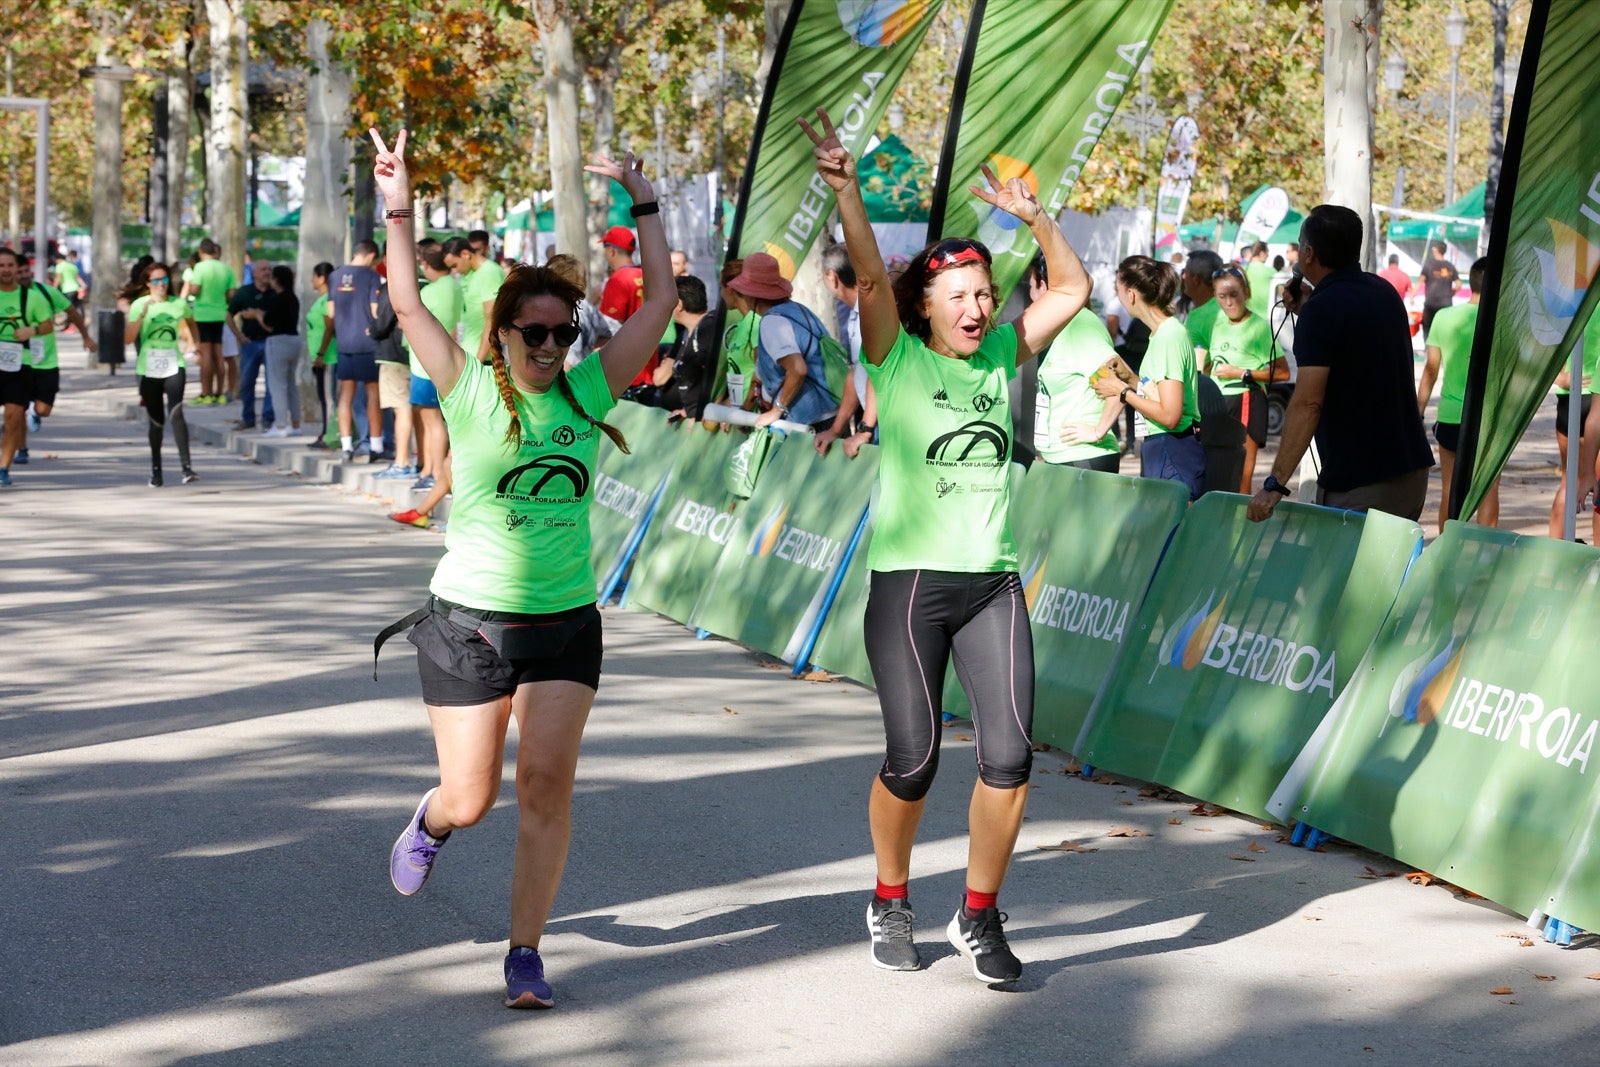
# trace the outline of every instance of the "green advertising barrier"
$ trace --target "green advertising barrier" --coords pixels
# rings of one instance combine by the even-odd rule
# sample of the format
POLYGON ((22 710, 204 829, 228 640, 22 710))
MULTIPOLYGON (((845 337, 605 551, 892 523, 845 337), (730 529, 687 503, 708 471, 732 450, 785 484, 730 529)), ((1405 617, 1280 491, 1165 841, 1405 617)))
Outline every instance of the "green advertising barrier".
POLYGON ((1245 496, 1211 492, 1190 507, 1157 571, 1112 673, 1091 709, 1074 751, 1085 763, 1164 785, 1236 810, 1264 817, 1266 801, 1351 676, 1386 616, 1421 539, 1420 528, 1409 521, 1378 513, 1365 515, 1285 502, 1267 522, 1249 523, 1245 496))
MULTIPOLYGON (((810 657, 813 665, 873 688, 874 680, 865 650, 863 622, 870 589, 870 573, 867 564, 873 525, 870 514, 866 527, 848 566, 810 657)), ((874 505, 877 497, 872 493, 874 505)))
POLYGON ((690 434, 667 421, 667 411, 629 402, 619 403, 605 420, 623 433, 631 451, 625 454, 603 435, 590 516, 592 565, 600 590, 610 587, 617 568, 626 564, 627 549, 636 544, 658 490, 670 472, 680 447, 690 434))
POLYGON ((1025 594, 1032 626, 1035 668, 1034 739, 1071 751, 1096 695, 1112 667, 1170 537, 1188 508, 1188 494, 1177 482, 1124 476, 1035 462, 1022 484, 1014 515, 1025 594))
POLYGON ((1406 862, 1524 914, 1544 912, 1585 929, 1600 929, 1600 787, 1600 759, 1596 759, 1595 646, 1600 629, 1600 555, 1592 547, 1450 523, 1414 568, 1358 671, 1273 797, 1270 809, 1406 862))
POLYGON ((878 467, 878 449, 869 445, 853 460, 839 446, 819 457, 808 436, 778 450, 764 467, 754 492, 742 509, 690 624, 792 663, 819 615, 827 588, 871 495, 878 467))
MULTIPOLYGON (((678 432, 687 433, 650 526, 640 544, 623 605, 632 610, 651 611, 687 624, 737 523, 737 513, 744 502, 726 491, 724 471, 735 449, 744 441, 744 433, 705 430, 699 423, 691 423, 678 432)), ((781 440, 775 456, 783 451, 781 440)))

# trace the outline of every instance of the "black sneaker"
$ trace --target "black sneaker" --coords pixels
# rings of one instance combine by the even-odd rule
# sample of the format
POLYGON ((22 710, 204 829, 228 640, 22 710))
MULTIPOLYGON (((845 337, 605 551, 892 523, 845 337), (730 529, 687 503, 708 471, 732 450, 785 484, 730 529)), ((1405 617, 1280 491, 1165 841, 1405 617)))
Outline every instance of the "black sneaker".
POLYGON ((343 463, 348 464, 352 463, 354 454, 353 450, 349 449, 343 449, 341 454, 343 463))
POLYGON ((148 483, 149 487, 158 488, 163 486, 163 478, 161 470, 153 470, 148 483))
POLYGON ((183 484, 190 484, 199 480, 198 474, 192 468, 184 468, 182 472, 182 480, 183 484))
POLYGON ((882 900, 874 894, 867 909, 867 923, 871 938, 872 961, 875 966, 893 971, 914 971, 921 969, 921 960, 913 939, 914 916, 908 899, 882 900))
POLYGON ((980 910, 972 919, 966 918, 964 907, 958 910, 946 929, 947 940, 972 962, 974 976, 979 980, 989 984, 1016 982, 1022 975, 1022 964, 1009 948, 1003 928, 1007 915, 992 907, 980 910))

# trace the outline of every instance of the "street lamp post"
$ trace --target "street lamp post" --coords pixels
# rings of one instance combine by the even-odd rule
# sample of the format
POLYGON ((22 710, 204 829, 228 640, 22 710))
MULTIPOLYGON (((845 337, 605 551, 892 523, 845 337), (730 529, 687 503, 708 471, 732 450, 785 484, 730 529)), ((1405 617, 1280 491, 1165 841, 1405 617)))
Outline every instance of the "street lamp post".
POLYGON ((1452 7, 1450 14, 1445 17, 1445 36, 1447 45, 1451 51, 1450 100, 1448 122, 1448 137, 1446 183, 1446 203, 1454 203, 1456 199, 1455 169, 1458 125, 1459 75, 1460 54, 1465 40, 1466 16, 1452 7))
MULTIPOLYGON (((1115 121, 1135 136, 1138 141, 1142 159, 1148 154, 1148 145, 1153 135, 1165 124, 1156 100, 1148 91, 1153 64, 1148 51, 1138 67, 1139 79, 1139 92, 1124 102, 1124 106, 1118 108, 1115 121)), ((1138 194, 1138 207, 1142 209, 1146 204, 1146 192, 1142 182, 1138 194)))
POLYGON ((1397 51, 1392 51, 1383 64, 1384 87, 1390 95, 1392 106, 1402 113, 1447 121, 1447 153, 1445 183, 1445 207, 1456 201, 1456 184, 1455 179, 1458 125, 1461 118, 1473 116, 1486 107, 1487 101, 1483 95, 1470 91, 1461 91, 1459 83, 1459 57, 1465 38, 1466 17, 1456 10, 1446 17, 1445 37, 1452 54, 1449 92, 1428 90, 1412 101, 1398 95, 1404 86, 1408 65, 1404 56, 1397 51))

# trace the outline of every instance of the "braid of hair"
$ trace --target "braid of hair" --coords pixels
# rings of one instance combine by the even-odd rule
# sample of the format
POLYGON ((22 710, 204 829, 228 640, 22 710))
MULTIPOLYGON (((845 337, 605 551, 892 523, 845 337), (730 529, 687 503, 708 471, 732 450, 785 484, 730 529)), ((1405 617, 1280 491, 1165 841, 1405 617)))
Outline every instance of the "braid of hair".
POLYGON ((616 428, 589 415, 578 400, 571 386, 564 368, 556 376, 562 394, 573 408, 591 425, 604 432, 622 453, 631 455, 631 450, 623 434, 616 428))
POLYGON ((491 342, 491 361, 496 383, 504 405, 511 416, 505 438, 506 445, 514 449, 520 445, 522 430, 520 415, 513 386, 510 380, 505 356, 498 344, 491 342))

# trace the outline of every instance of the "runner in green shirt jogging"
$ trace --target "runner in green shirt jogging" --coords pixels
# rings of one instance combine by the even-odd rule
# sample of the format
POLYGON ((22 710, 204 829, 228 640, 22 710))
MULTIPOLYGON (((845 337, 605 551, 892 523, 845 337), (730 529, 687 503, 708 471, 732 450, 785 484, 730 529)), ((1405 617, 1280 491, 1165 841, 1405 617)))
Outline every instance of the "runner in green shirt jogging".
POLYGON ((565 353, 579 333, 575 313, 583 291, 549 268, 517 265, 500 286, 485 326, 489 363, 462 349, 423 304, 416 278, 412 196, 404 155, 406 132, 401 129, 391 151, 374 129, 376 182, 386 202, 390 296, 401 328, 437 390, 452 435, 454 499, 443 557, 432 582, 429 606, 385 632, 410 624, 440 766, 440 785, 427 792, 390 853, 390 880, 403 895, 420 891, 448 834, 479 822, 496 803, 507 723, 515 716, 519 733, 516 784, 520 813, 512 880, 510 952, 505 961, 506 1005, 550 1008, 555 1001, 537 949, 562 876, 570 839, 570 804, 581 736, 598 686, 602 645, 594 575, 589 562, 589 511, 601 432, 626 450, 621 434, 600 421, 647 362, 677 302, 666 238, 654 190, 630 152, 620 164, 598 156, 588 171, 620 182, 633 200, 643 254, 645 302, 605 347, 568 374, 565 353))
POLYGON ((163 485, 161 449, 165 427, 170 421, 181 464, 184 484, 199 480, 191 465, 188 430, 182 407, 186 382, 186 367, 181 351, 193 351, 196 343, 192 332, 193 312, 187 303, 171 292, 173 271, 166 265, 158 262, 149 266, 146 280, 149 293, 134 300, 127 315, 125 342, 139 341, 136 368, 139 395, 146 414, 152 469, 149 485, 157 489, 163 485))
MULTIPOLYGON (((1424 415, 1437 381, 1441 390, 1432 434, 1439 447, 1441 490, 1437 528, 1441 534, 1447 520, 1455 462, 1458 451, 1470 357, 1478 319, 1482 285, 1489 263, 1488 257, 1482 257, 1473 264, 1469 274, 1470 298, 1467 303, 1438 309, 1426 339, 1424 368, 1419 380, 1417 396, 1419 414, 1424 415)), ((1486 492, 1474 517, 1476 524, 1497 528, 1499 513, 1499 482, 1497 478, 1486 492)), ((1553 525, 1559 522, 1562 512, 1556 511, 1553 525)), ((1559 529, 1551 536, 1560 537, 1563 531, 1559 529)))
POLYGON ((887 757, 871 787, 868 815, 877 867, 877 887, 866 908, 873 964, 890 970, 920 969, 908 892, 912 844, 937 766, 943 681, 952 652, 971 703, 980 779, 971 798, 966 896, 944 932, 985 984, 1015 982, 1023 969, 1006 940, 997 900, 1024 813, 1032 758, 1033 668, 1032 643, 1009 516, 1011 437, 1008 385, 1020 365, 1042 353, 1087 301, 1091 281, 1060 229, 1021 179, 1002 184, 985 164, 989 189, 972 188, 973 195, 1025 223, 1044 253, 1050 286, 1016 320, 996 328, 990 251, 974 240, 943 240, 917 254, 892 287, 865 208, 855 160, 842 145, 827 114, 817 109, 821 133, 799 120, 813 142, 818 176, 835 192, 850 262, 856 267, 863 358, 877 395, 881 452, 880 493, 869 557, 871 585, 864 629, 885 725, 887 757))

